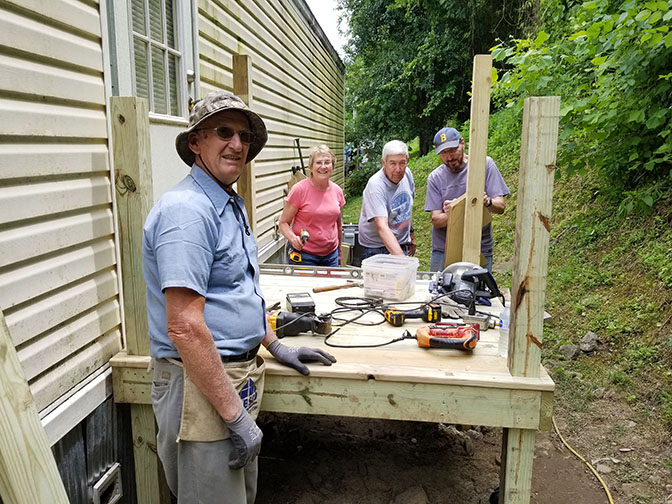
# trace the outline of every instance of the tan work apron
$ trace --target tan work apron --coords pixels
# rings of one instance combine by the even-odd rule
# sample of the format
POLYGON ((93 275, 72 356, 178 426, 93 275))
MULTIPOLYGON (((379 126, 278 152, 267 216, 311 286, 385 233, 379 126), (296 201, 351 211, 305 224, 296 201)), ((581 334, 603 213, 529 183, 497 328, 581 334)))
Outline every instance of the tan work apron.
MULTIPOLYGON (((170 360, 183 368, 184 384, 181 424, 177 440, 205 442, 224 440, 230 437, 229 431, 224 421, 209 401, 192 381, 180 361, 170 360)), ((223 368, 243 402, 243 406, 255 421, 259 412, 263 392, 265 363, 262 357, 258 355, 253 361, 241 362, 222 363, 223 368)))

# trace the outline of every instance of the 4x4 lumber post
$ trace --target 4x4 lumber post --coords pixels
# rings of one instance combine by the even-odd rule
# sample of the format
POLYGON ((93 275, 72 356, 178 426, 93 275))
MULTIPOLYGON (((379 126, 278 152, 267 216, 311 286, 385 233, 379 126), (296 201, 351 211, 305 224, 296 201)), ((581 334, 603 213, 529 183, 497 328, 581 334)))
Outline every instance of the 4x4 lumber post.
POLYGON ((151 169, 148 105, 146 100, 129 97, 111 97, 110 102, 112 124, 115 181, 121 255, 121 270, 123 287, 126 345, 128 353, 132 355, 149 355, 148 326, 146 310, 146 288, 142 271, 142 231, 144 222, 153 203, 153 187, 151 169))
POLYGON ((526 99, 524 108, 515 238, 515 250, 512 281, 511 316, 508 366, 512 376, 538 377, 540 372, 541 348, 543 332, 544 300, 545 296, 553 186, 557 149, 560 97, 534 97, 526 99))
POLYGON ((492 68, 492 55, 475 55, 473 63, 472 97, 470 119, 469 156, 468 162, 466 202, 464 226, 462 260, 476 264, 480 264, 483 211, 483 196, 485 181, 485 172, 488 136, 490 99, 492 68))
MULTIPOLYGON (((252 92, 251 63, 249 55, 233 54, 233 93, 239 97, 251 108, 253 100, 252 92)), ((237 183, 237 191, 244 200, 249 220, 249 224, 253 232, 256 228, 256 206, 254 198, 255 192, 254 160, 246 165, 237 183)))
MULTIPOLYGON (((145 99, 133 97, 111 97, 110 102, 112 127, 116 195, 119 227, 126 342, 126 349, 129 355, 149 355, 148 326, 146 308, 146 288, 142 271, 142 239, 143 225, 153 203, 153 188, 151 166, 148 105, 145 99)), ((156 427, 151 405, 131 404, 131 411, 137 496, 138 502, 151 504, 170 503, 170 495, 156 450, 156 427)))
POLYGON ((44 503, 67 504, 69 500, 35 406, 31 392, 11 338, 3 315, 0 311, 0 498, 7 504, 39 504, 44 503))
MULTIPOLYGON (((538 377, 540 373, 541 349, 548 254, 553 184, 555 171, 560 103, 560 97, 533 97, 525 100, 523 121, 515 239, 515 250, 512 283, 508 365, 511 376, 538 377)), ((536 431, 529 429, 503 429, 502 464, 500 478, 500 504, 527 504, 530 500, 531 481, 536 431)))

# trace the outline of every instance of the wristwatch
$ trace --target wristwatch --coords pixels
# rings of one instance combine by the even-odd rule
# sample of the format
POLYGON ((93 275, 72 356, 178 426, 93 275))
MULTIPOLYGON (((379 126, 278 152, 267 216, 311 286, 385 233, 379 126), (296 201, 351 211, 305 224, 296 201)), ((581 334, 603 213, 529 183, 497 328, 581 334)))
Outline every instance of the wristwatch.
POLYGON ((492 198, 490 197, 488 197, 488 201, 486 205, 486 207, 490 207, 492 204, 492 198))

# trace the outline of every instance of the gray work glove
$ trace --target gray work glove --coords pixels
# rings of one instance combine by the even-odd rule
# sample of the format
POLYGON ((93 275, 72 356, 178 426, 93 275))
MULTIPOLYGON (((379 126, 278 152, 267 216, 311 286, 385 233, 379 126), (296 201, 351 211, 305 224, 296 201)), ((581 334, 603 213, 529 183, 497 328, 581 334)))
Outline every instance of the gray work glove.
POLYGON ((231 453, 228 465, 233 469, 241 469, 256 457, 257 457, 261 449, 261 445, 263 434, 245 408, 241 406, 240 412, 233 420, 225 422, 230 432, 230 438, 234 446, 235 452, 231 453))
POLYGON ((336 362, 336 358, 323 350, 305 347, 289 347, 282 344, 279 340, 275 340, 267 347, 268 351, 272 354, 279 363, 295 369, 304 375, 309 375, 310 372, 307 366, 304 365, 303 362, 320 362, 325 365, 329 366, 336 362))

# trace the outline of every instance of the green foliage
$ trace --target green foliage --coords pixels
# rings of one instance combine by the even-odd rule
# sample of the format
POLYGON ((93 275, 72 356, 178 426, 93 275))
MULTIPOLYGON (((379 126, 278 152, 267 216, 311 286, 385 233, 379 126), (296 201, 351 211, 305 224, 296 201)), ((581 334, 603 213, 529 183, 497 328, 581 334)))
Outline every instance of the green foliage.
POLYGON ((658 241, 647 243, 639 252, 640 259, 645 266, 654 273, 663 286, 672 289, 672 264, 669 262, 672 257, 672 240, 666 240, 658 241))
POLYGON ((353 196, 362 194, 370 177, 381 168, 379 159, 376 157, 360 164, 355 170, 353 170, 346 180, 345 185, 345 191, 348 196, 353 196))
POLYGON ((346 224, 352 223, 357 225, 361 211, 362 199, 361 193, 359 196, 354 196, 346 195, 346 204, 343 208, 343 223, 346 224))
POLYGON ((649 1, 632 0, 622 3, 606 0, 592 0, 566 7, 566 2, 548 0, 541 3, 545 7, 543 28, 532 38, 504 43, 493 49, 493 56, 505 72, 494 87, 494 96, 500 103, 520 108, 524 97, 538 95, 558 95, 562 97, 559 159, 569 172, 585 173, 594 166, 605 181, 604 187, 607 194, 620 202, 619 211, 622 215, 635 211, 648 212, 672 188, 672 71, 672 0, 649 1))
POLYGON ((393 138, 408 139, 419 137, 419 150, 421 155, 429 152, 434 133, 452 119, 466 120, 469 110, 469 95, 473 54, 487 52, 497 38, 519 33, 518 22, 524 1, 444 0, 438 3, 421 0, 340 0, 339 7, 348 17, 352 38, 346 50, 346 117, 346 141, 358 144, 365 140, 380 143, 393 138))
MULTIPOLYGON (((661 412, 661 416, 663 421, 668 428, 672 429, 672 393, 662 390, 659 395, 659 399, 661 412)), ((670 469, 670 473, 672 476, 672 458, 668 462, 668 466, 670 469)))
MULTIPOLYGON (((490 116, 488 140, 488 153, 495 161, 500 171, 504 177, 510 190, 515 191, 516 187, 517 170, 519 163, 522 122, 522 116, 519 111, 513 108, 505 108, 490 116)), ((468 132, 467 122, 461 131, 468 132)), ((515 200, 513 192, 509 200, 515 200)))
POLYGON ((612 383, 623 388, 627 388, 632 385, 631 381, 625 373, 617 369, 611 371, 611 379, 612 383))

